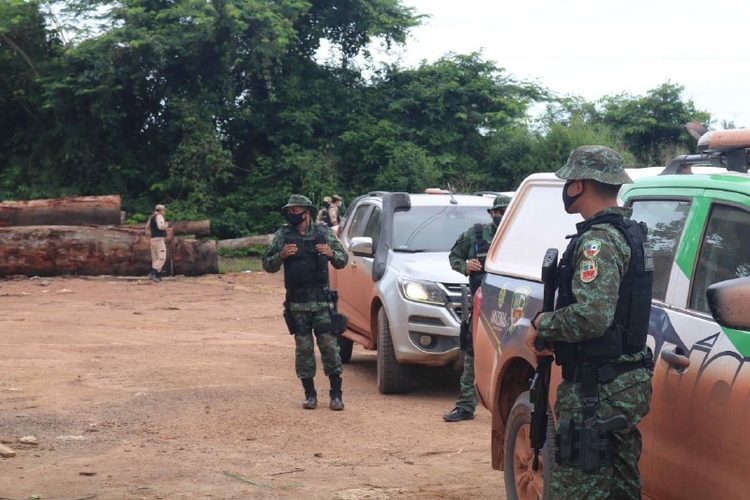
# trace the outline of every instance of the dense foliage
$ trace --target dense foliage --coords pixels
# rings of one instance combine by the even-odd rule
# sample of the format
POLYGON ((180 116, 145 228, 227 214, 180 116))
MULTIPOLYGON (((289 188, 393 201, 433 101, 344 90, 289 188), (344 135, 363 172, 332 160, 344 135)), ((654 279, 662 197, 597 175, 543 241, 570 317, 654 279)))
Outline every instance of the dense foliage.
POLYGON ((211 218, 214 236, 224 238, 271 231, 280 223, 278 209, 292 192, 304 193, 318 203, 324 195, 341 194, 346 200, 369 190, 420 191, 427 187, 451 185, 463 191, 513 189, 528 173, 558 169, 571 149, 584 143, 603 143, 621 150, 633 165, 661 164, 676 152, 690 151, 694 143, 681 126, 690 119, 710 123, 710 116, 682 98, 682 87, 668 82, 642 96, 614 95, 591 104, 575 97, 557 98, 548 90, 515 78, 480 54, 447 54, 438 61, 411 68, 376 63, 368 49, 405 43, 409 30, 419 24, 422 17, 396 0, 172 0, 6 0, 0 4, 0 199, 33 199, 70 195, 121 194, 125 210, 138 220, 157 202, 167 204, 172 219, 211 218), (531 120, 530 108, 547 104, 540 118, 531 120), (325 60, 318 54, 325 48, 335 55, 325 60))

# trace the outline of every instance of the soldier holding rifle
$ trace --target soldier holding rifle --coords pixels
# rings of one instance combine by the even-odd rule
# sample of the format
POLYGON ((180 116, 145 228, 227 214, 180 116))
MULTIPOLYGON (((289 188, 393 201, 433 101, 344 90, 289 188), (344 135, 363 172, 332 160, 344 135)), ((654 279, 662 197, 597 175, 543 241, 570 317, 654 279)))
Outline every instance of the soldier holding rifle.
MULTIPOLYGON (((478 223, 461 234, 453 246, 449 255, 449 259, 452 269, 468 276, 471 296, 466 297, 466 291, 463 292, 465 302, 469 301, 481 284, 485 272, 484 264, 489 247, 511 199, 504 195, 497 195, 494 200, 492 207, 487 210, 492 219, 492 223, 484 224, 478 223)), ((473 339, 471 329, 471 316, 469 312, 469 307, 464 306, 464 310, 461 327, 460 347, 464 354, 464 363, 460 383, 460 390, 453 409, 442 417, 447 422, 455 422, 473 419, 477 403, 477 397, 475 387, 473 339)))
POLYGON ((540 356, 554 353, 555 362, 562 366, 562 381, 558 388, 555 406, 557 451, 550 489, 550 498, 581 499, 640 499, 641 481, 638 464, 642 446, 641 435, 636 426, 649 410, 653 361, 650 349, 646 346, 653 276, 653 261, 645 224, 630 220, 631 209, 617 207, 617 195, 621 184, 633 182, 625 171, 623 159, 612 149, 602 146, 582 146, 571 153, 566 164, 555 174, 566 181, 562 195, 566 212, 581 214, 585 220, 577 225, 577 230, 560 261, 558 271, 558 297, 555 311, 538 313, 532 320, 526 339, 527 346, 540 356), (538 347, 537 339, 543 342, 544 347, 538 347))

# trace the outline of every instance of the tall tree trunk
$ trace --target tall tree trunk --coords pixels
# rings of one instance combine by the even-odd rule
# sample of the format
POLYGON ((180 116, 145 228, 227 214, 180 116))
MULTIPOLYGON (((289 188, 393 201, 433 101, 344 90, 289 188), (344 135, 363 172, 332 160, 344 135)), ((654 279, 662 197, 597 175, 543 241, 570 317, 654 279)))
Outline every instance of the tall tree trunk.
MULTIPOLYGON (((24 226, 11 228, 0 228, 0 276, 19 275, 57 276, 64 275, 146 275, 151 268, 150 241, 144 230, 124 229, 124 227, 84 226, 24 226)), ((197 275, 218 273, 218 260, 215 241, 184 240, 172 238, 170 234, 167 239, 168 259, 163 271, 167 274, 197 275)))
POLYGON ((23 226, 39 226, 66 225, 70 226, 90 224, 98 225, 121 224, 121 200, 119 195, 108 195, 106 196, 91 196, 22 201, 6 201, 0 202, 0 227, 23 226))

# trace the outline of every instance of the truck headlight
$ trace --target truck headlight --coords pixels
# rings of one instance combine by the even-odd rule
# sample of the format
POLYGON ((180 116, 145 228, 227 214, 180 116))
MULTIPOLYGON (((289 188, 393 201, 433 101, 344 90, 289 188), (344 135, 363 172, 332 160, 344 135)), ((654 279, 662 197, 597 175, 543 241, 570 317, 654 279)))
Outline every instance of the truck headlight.
POLYGON ((445 305, 447 302, 447 297, 443 289, 434 282, 429 282, 406 280, 401 280, 400 283, 401 290, 405 298, 413 301, 439 305, 445 305))

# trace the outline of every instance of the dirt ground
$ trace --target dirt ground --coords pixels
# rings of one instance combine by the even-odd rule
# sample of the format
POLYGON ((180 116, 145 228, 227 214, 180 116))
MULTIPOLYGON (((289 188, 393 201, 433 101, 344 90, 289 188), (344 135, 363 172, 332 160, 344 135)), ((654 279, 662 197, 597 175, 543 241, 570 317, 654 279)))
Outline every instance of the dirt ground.
POLYGON ((14 457, 0 458, 0 499, 336 499, 340 500, 431 499, 504 499, 502 473, 490 469, 490 414, 479 407, 476 420, 446 424, 440 416, 451 409, 458 389, 459 374, 451 369, 422 371, 410 395, 382 396, 376 389, 376 355, 357 346, 343 376, 345 412, 328 410, 328 384, 318 363, 317 383, 320 405, 315 411, 301 409, 303 393, 293 367, 294 344, 280 315, 284 289, 280 275, 240 274, 168 278, 158 285, 147 280, 105 277, 0 279, 0 441, 17 453, 14 457))

